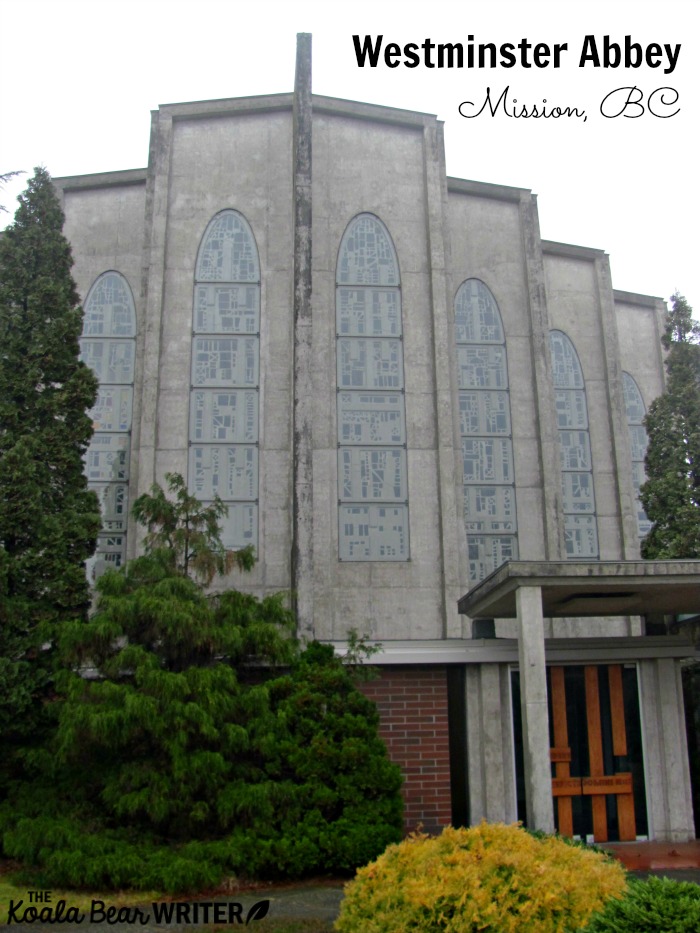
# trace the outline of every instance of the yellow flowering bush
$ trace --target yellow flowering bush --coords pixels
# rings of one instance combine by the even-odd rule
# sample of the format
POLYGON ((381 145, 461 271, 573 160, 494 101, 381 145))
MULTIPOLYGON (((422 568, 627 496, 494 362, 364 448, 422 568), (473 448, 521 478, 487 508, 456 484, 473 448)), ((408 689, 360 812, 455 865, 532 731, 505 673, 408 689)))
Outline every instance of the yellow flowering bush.
POLYGON ((591 915, 613 896, 621 896, 626 886, 626 874, 620 864, 600 852, 569 844, 557 836, 533 836, 518 825, 484 823, 464 830, 447 827, 437 838, 415 833, 399 844, 389 846, 377 860, 360 869, 347 887, 335 929, 338 933, 477 933, 565 933, 583 928, 591 915))

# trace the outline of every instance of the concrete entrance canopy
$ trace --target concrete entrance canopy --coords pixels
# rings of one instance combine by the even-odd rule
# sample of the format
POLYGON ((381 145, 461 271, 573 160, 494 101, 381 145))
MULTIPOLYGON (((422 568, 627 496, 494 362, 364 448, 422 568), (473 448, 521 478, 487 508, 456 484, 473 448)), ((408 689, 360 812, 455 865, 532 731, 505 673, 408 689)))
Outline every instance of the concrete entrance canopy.
POLYGON ((555 827, 551 787, 550 742, 545 659, 544 618, 662 614, 692 614, 700 612, 700 561, 551 562, 513 561, 505 563, 458 601, 459 612, 475 619, 517 618, 527 824, 531 828, 553 833, 555 827))
POLYGON ((510 561, 505 563, 459 600, 459 612, 474 619, 517 618, 516 593, 520 587, 537 587, 541 590, 542 614, 546 618, 561 617, 607 616, 660 614, 668 615, 700 613, 700 560, 681 561, 594 561, 586 562, 510 561))

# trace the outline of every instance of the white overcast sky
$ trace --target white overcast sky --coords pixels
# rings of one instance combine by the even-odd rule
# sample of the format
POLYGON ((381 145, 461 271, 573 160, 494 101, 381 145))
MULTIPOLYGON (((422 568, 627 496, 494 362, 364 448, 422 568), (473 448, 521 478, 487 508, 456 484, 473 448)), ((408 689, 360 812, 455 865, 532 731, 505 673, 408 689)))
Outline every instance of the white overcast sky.
MULTIPOLYGON (((293 90, 296 32, 313 33, 313 92, 436 114, 445 124, 448 174, 459 177, 528 188, 538 195, 542 237, 608 251, 616 288, 668 298, 677 288, 700 309, 698 145, 700 81, 700 2, 696 0, 500 0, 396 2, 385 0, 127 0, 0 0, 0 173, 42 164, 55 176, 144 167, 147 161, 150 111, 163 103, 285 92, 293 90), (559 67, 445 69, 357 67, 352 35, 384 35, 384 43, 463 42, 472 34, 476 42, 568 44, 559 67), (594 35, 601 59, 605 37, 624 47, 625 35, 638 45, 682 45, 674 72, 664 74, 665 53, 661 67, 579 67, 585 36, 594 35), (458 114, 462 100, 483 101, 488 87, 498 96, 505 87, 521 103, 579 107, 588 119, 528 120, 486 115, 469 121, 458 114), (679 94, 676 116, 605 119, 598 110, 607 93, 623 86, 636 86, 646 95, 663 86, 679 94)), ((11 217, 20 185, 10 184, 0 198, 11 213, 0 217, 1 226, 11 217)))

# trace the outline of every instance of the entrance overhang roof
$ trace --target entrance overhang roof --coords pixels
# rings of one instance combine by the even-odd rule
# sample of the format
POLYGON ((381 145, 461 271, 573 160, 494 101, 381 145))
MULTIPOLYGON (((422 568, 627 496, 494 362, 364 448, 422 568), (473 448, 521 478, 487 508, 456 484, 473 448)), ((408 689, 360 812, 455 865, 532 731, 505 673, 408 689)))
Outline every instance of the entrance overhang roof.
POLYGON ((665 561, 508 561, 488 576, 458 601, 459 613, 477 619, 517 618, 516 591, 521 587, 540 587, 542 596, 542 610, 544 618, 561 617, 700 614, 700 560, 665 561))

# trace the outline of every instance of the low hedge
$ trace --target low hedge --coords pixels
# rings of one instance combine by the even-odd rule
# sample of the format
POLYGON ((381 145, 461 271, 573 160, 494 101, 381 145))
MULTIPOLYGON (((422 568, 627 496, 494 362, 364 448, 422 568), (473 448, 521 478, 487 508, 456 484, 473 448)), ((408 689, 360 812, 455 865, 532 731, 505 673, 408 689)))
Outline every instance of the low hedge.
POLYGON ((348 884, 335 929, 338 933, 470 933, 560 933, 579 929, 609 898, 624 893, 627 877, 621 865, 598 851, 571 844, 556 836, 534 836, 517 825, 483 824, 467 829, 446 828, 437 838, 416 833, 400 843, 389 847, 378 859, 358 871, 353 881, 348 884))
POLYGON ((650 877, 647 881, 632 880, 624 897, 608 901, 604 908, 586 928, 586 933, 698 933, 700 929, 700 886, 692 883, 675 881, 667 878, 650 877))

